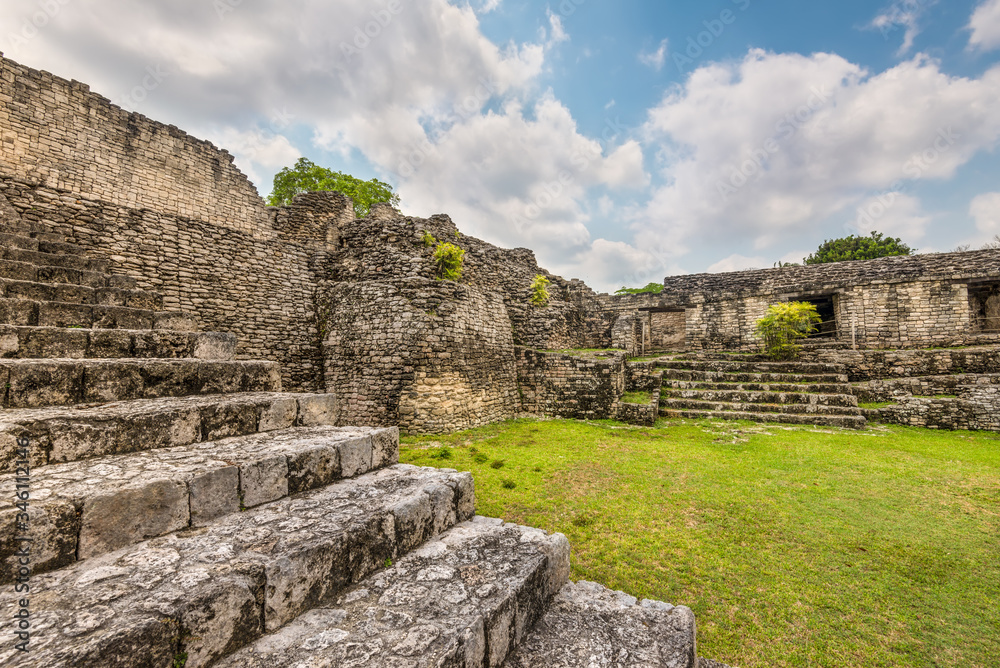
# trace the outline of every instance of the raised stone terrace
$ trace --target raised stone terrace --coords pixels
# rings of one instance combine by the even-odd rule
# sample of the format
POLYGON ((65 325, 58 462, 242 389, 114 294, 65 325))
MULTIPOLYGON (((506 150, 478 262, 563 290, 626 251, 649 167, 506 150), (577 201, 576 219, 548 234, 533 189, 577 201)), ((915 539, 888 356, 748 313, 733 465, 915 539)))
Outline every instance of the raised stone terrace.
POLYGON ((0 197, 0 371, 5 386, 0 414, 0 488, 5 498, 25 497, 28 511, 10 504, 0 509, 0 615, 9 620, 28 614, 25 652, 10 637, 0 648, 0 665, 57 668, 249 666, 690 666, 697 666, 694 618, 689 609, 645 601, 589 583, 568 584, 569 546, 564 536, 475 516, 474 483, 469 473, 398 465, 398 429, 341 426, 335 394, 284 393, 277 362, 233 360, 237 341, 231 334, 199 331, 195 314, 164 312, 159 294, 136 289, 132 278, 109 274, 107 260, 83 253, 43 223, 22 221, 0 197))

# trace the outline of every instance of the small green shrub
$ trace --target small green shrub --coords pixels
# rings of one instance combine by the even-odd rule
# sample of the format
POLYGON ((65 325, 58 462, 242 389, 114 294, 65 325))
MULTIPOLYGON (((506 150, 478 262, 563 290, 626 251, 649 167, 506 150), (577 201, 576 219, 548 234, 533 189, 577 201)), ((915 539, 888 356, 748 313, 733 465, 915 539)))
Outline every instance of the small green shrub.
POLYGON ((429 247, 434 246, 437 242, 436 238, 430 233, 426 231, 424 231, 421 237, 421 241, 425 247, 429 247))
POLYGON ((487 455, 483 453, 477 453, 473 455, 473 460, 475 463, 482 464, 486 463, 489 459, 487 455))
POLYGON ((433 457, 444 460, 452 458, 452 451, 450 447, 444 446, 435 450, 432 454, 433 457))
POLYGON ((548 304, 550 297, 547 287, 550 283, 549 279, 541 274, 535 276, 530 288, 531 292, 530 301, 535 306, 543 307, 548 304))
POLYGON ((511 490, 516 488, 516 483, 508 479, 504 479, 500 485, 505 489, 511 490))
POLYGON ((502 468, 505 464, 505 460, 501 459, 500 459, 493 461, 490 465, 493 469, 498 469, 502 468))
POLYGON ((817 331, 816 324, 822 320, 813 304, 806 302, 789 302, 770 305, 766 316, 756 322, 756 333, 763 340, 765 352, 771 359, 782 360, 795 359, 802 348, 795 341, 805 338, 811 333, 817 331))
POLYGON ((438 280, 450 280, 457 281, 461 279, 462 269, 465 251, 454 244, 447 242, 442 242, 437 244, 434 253, 434 257, 438 280))

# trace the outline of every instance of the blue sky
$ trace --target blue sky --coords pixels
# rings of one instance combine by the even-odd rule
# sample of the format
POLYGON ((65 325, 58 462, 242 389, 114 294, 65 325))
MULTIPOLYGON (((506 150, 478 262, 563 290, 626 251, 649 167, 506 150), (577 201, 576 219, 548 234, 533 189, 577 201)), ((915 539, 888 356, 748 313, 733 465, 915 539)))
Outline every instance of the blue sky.
POLYGON ((337 0, 332 2, 239 0, 111 3, 94 0, 8 0, 0 10, 0 50, 17 61, 87 83, 122 106, 185 129, 227 148, 265 196, 274 172, 303 155, 325 166, 392 182, 408 215, 450 214, 464 232, 506 247, 531 247, 547 269, 606 291, 682 273, 772 266, 775 261, 798 261, 825 239, 877 230, 900 238, 922 252, 948 251, 963 243, 978 247, 1000 233, 1000 187, 996 146, 1000 133, 1000 0, 901 0, 879 3, 728 0, 689 2, 562 0, 543 3, 512 0, 337 0))

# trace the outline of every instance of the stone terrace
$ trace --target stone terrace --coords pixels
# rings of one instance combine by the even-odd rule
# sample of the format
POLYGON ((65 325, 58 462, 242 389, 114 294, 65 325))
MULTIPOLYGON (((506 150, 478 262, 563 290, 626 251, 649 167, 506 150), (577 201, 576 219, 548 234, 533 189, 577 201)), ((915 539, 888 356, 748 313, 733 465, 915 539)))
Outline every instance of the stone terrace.
POLYGON ((108 260, 82 251, 44 222, 24 221, 0 196, 0 355, 5 388, 0 416, 0 487, 7 498, 26 497, 27 506, 0 509, 0 582, 9 594, 0 598, 0 614, 9 621, 27 613, 30 624, 0 648, 0 664, 31 667, 245 666, 348 665, 385 666, 585 666, 596 649, 630 665, 696 667, 694 617, 687 608, 635 599, 590 583, 567 584, 570 548, 564 536, 475 516, 474 484, 468 473, 398 465, 398 429, 340 427, 336 394, 284 393, 277 362, 232 359, 238 342, 232 334, 200 331, 192 314, 164 312, 158 293, 136 289, 134 279, 108 273, 108 260), (27 583, 30 589, 14 597, 14 585, 27 583), (31 565, 21 562, 27 544, 31 565))

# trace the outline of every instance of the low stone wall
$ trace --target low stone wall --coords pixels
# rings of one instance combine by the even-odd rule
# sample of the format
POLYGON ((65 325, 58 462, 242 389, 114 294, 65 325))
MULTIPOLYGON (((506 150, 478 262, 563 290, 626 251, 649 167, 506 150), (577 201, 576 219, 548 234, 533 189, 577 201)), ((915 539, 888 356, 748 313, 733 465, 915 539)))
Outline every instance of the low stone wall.
POLYGON ((628 379, 635 376, 635 365, 626 364, 633 367, 626 371, 627 376, 626 383, 627 391, 646 391, 650 393, 650 400, 644 404, 637 404, 622 402, 618 403, 615 412, 615 419, 628 423, 646 426, 654 425, 659 415, 659 409, 662 381, 662 371, 654 374, 647 373, 633 380, 628 379))
POLYGON ((876 403, 896 400, 900 397, 916 396, 923 397, 935 397, 939 395, 957 395, 967 390, 969 386, 979 386, 1000 385, 1000 374, 963 374, 959 375, 946 375, 896 379, 882 379, 869 381, 856 385, 851 389, 861 403, 876 403))
MULTIPOLYGON (((865 410, 866 416, 879 422, 931 428, 973 430, 982 429, 979 413, 979 406, 968 401, 956 398, 907 397, 899 400, 897 404, 881 408, 865 410)), ((998 406, 994 406, 992 410, 997 410, 998 406)))
POLYGON ((861 350, 821 350, 814 353, 814 361, 845 365, 850 381, 856 382, 890 378, 907 378, 940 375, 987 374, 1000 372, 1000 345, 960 349, 861 350))
POLYGON ((518 388, 522 410, 528 413, 578 419, 615 419, 620 399, 625 390, 625 353, 565 354, 518 347, 516 351, 518 388))

